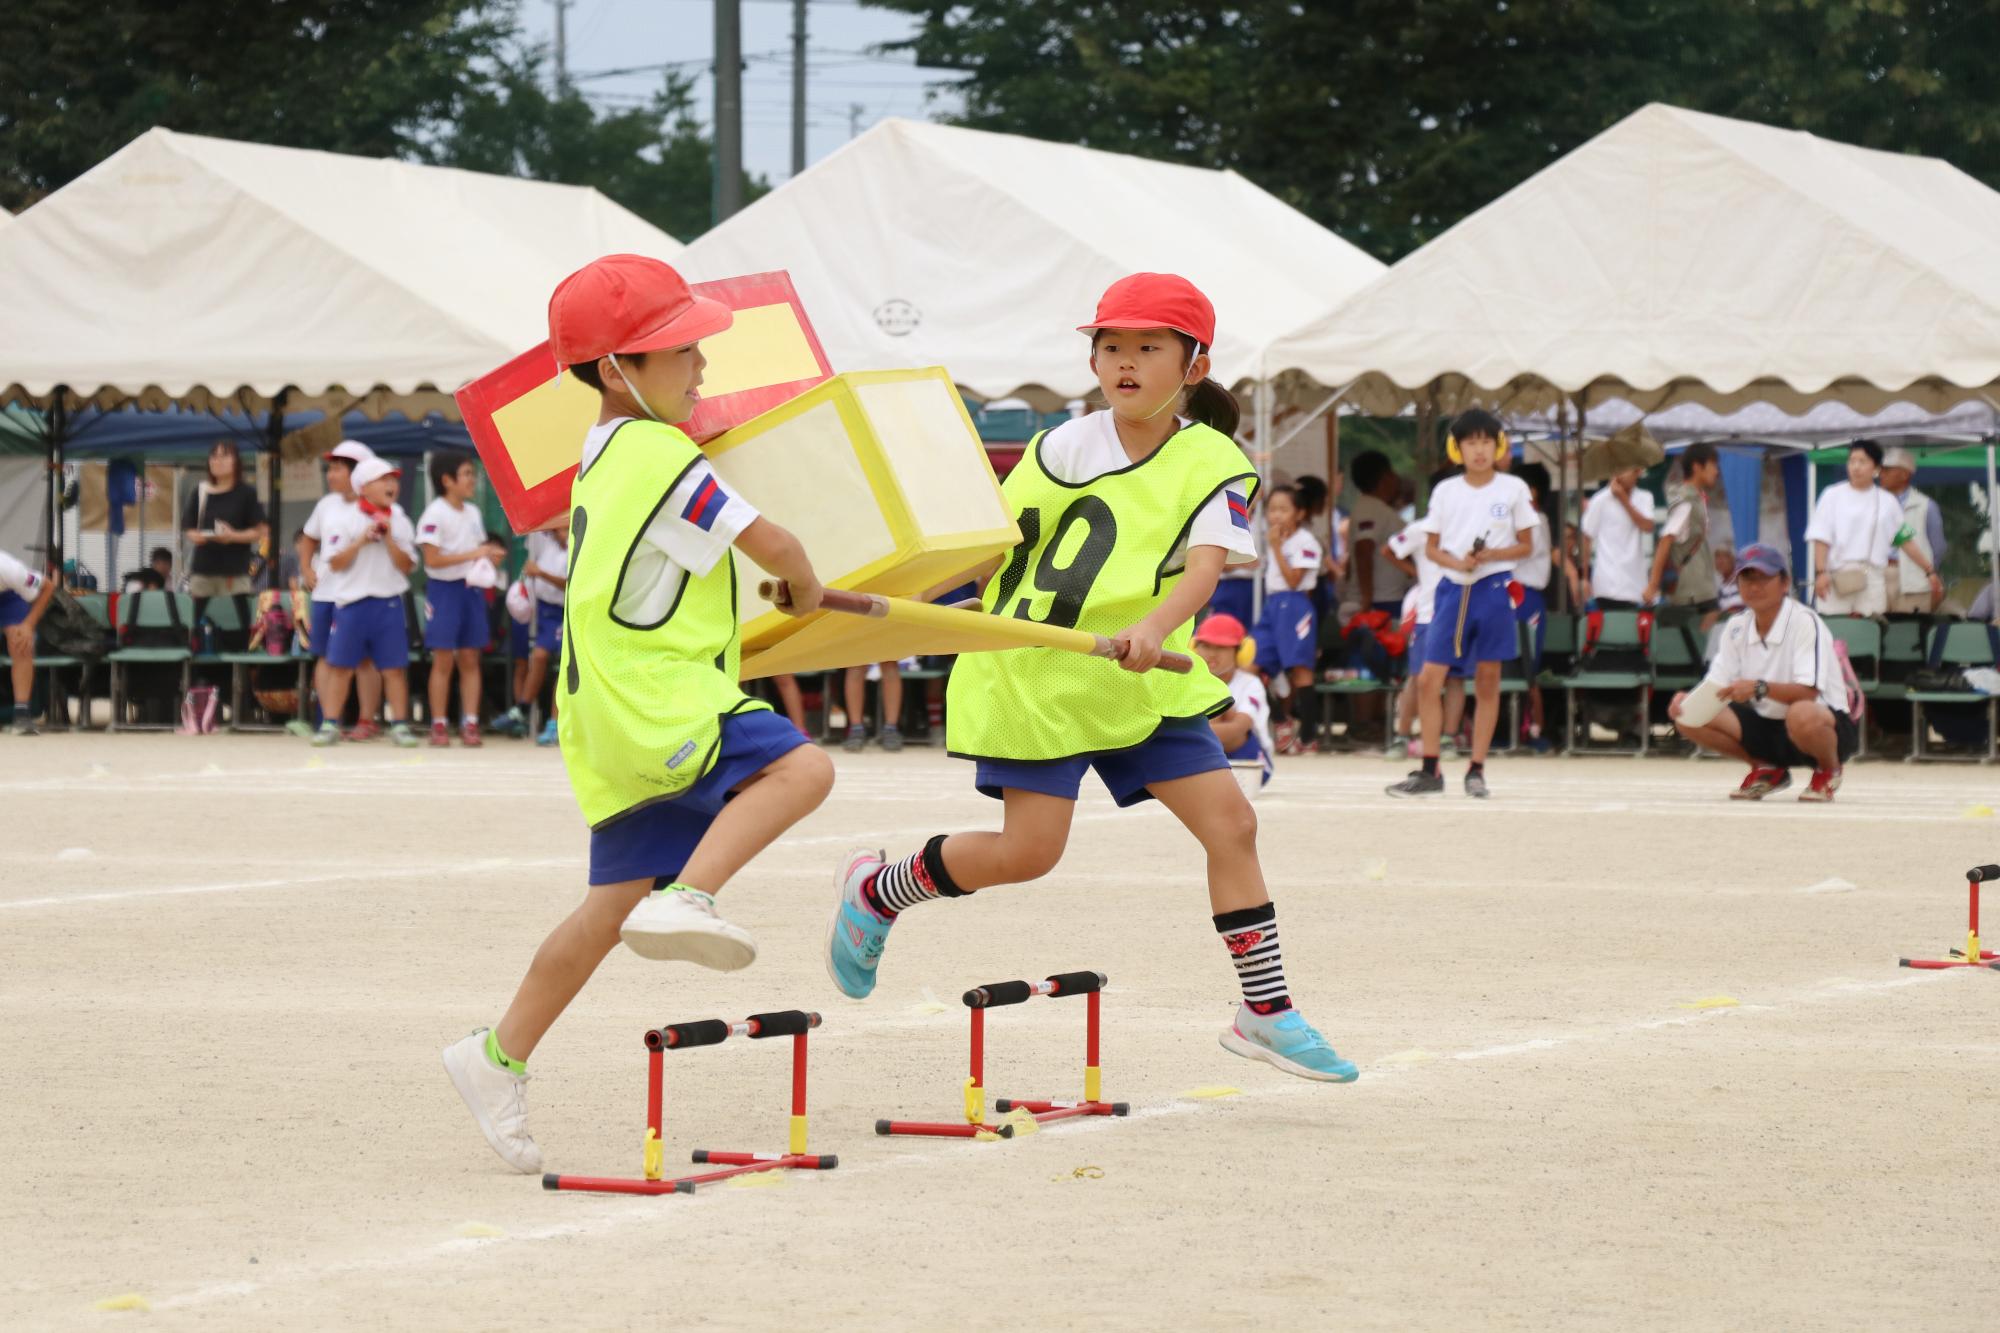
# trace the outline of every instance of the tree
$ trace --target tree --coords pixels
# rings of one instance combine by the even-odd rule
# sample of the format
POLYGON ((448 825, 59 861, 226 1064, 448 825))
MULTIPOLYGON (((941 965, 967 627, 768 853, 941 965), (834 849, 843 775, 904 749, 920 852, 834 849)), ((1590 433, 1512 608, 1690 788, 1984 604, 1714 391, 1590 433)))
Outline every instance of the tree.
POLYGON ((904 44, 924 64, 964 74, 958 123, 1239 172, 1385 260, 1398 258, 1647 102, 1660 101, 1802 129, 1871 146, 1945 156, 1989 184, 2000 186, 2000 73, 1980 38, 2000 30, 2000 0, 1220 0, 1137 5, 1102 0, 866 0, 917 17, 918 32, 904 44))

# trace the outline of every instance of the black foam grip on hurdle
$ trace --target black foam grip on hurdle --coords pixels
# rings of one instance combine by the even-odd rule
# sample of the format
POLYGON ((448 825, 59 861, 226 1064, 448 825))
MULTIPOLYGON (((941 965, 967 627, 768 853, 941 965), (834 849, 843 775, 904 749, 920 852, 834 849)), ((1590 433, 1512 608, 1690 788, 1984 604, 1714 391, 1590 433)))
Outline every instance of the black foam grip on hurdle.
POLYGON ((1046 979, 1055 985, 1054 996, 1100 992, 1108 980, 1105 975, 1092 972, 1070 972, 1050 976, 1046 979))
POLYGON ((790 1010, 750 1015, 747 1021, 756 1027, 750 1035, 754 1038, 763 1038, 801 1035, 818 1026, 821 1020, 819 1014, 796 1010, 790 1010))
POLYGON ((1033 992, 1028 982, 1018 980, 988 984, 968 991, 963 996, 963 1003, 970 1008, 986 1008, 1020 1004, 1031 998, 1033 992))
POLYGON ((711 1019, 686 1023, 662 1025, 660 1029, 665 1049, 678 1049, 719 1044, 725 1041, 730 1033, 730 1025, 723 1020, 711 1019))
POLYGON ((2000 880, 2000 865, 1988 864, 1970 869, 1967 873, 1968 880, 1975 883, 2000 880))

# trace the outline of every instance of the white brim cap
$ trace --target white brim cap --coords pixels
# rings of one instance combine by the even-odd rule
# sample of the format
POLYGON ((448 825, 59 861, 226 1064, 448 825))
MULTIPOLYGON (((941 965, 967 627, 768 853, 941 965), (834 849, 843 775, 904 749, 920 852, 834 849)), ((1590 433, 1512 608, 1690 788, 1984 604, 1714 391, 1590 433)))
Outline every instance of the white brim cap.
POLYGON ((385 460, 371 455, 369 458, 357 464, 353 470, 352 484, 357 490, 384 477, 401 475, 401 470, 385 460))
POLYGON ((375 457, 374 452, 367 445, 355 440, 345 439, 328 451, 327 458, 332 459, 341 459, 354 464, 360 464, 375 457))

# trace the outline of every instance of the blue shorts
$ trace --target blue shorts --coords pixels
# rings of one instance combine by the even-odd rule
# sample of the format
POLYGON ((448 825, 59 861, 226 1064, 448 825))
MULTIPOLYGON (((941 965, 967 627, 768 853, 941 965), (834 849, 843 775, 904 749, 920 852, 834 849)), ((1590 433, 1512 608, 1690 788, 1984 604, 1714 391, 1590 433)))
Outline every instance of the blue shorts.
POLYGON ((537 600, 534 607, 533 620, 533 647, 554 654, 560 653, 562 634, 563 610, 561 605, 537 600))
POLYGON ((1546 634, 1546 590, 1523 586, 1523 601, 1515 610, 1517 623, 1528 625, 1531 659, 1527 666, 1527 676, 1531 680, 1540 673, 1546 634))
POLYGON ((1218 580, 1208 608, 1212 614, 1230 614, 1247 627, 1255 621, 1254 603, 1255 580, 1251 578, 1224 578, 1218 580))
POLYGON ((1264 749, 1256 731, 1253 727, 1242 745, 1227 753, 1227 758, 1233 762, 1261 761, 1262 769, 1262 784, 1268 784, 1273 774, 1274 764, 1272 756, 1264 749))
POLYGON ((426 583, 424 645, 433 651, 451 651, 463 649, 483 650, 489 645, 488 608, 483 590, 471 587, 465 580, 432 579, 426 583))
POLYGON ((1310 594, 1293 591, 1266 594, 1262 618, 1253 631, 1257 646, 1257 665, 1267 671, 1315 666, 1317 657, 1317 613, 1310 594))
POLYGON ((589 883, 595 886, 644 879, 669 882, 678 877, 734 788, 809 740, 785 718, 764 708, 730 715, 723 719, 719 754, 711 771, 678 797, 643 805, 591 833, 589 883))
POLYGON ((12 590, 0 591, 0 628, 10 628, 25 621, 33 605, 12 590))
POLYGON ((1518 638, 1513 605, 1507 590, 1511 575, 1503 572, 1489 575, 1468 586, 1445 578, 1438 584, 1433 615, 1424 638, 1422 661, 1425 665, 1437 663, 1452 667, 1454 674, 1471 676, 1476 663, 1513 661, 1518 658, 1518 638), (1461 602, 1466 605, 1461 643, 1456 644, 1461 602))
POLYGON ((311 655, 316 658, 324 658, 328 656, 337 609, 337 602, 314 600, 309 603, 309 634, 311 655))
POLYGON ((532 631, 530 622, 513 621, 510 613, 509 620, 512 657, 517 660, 524 660, 530 655, 532 647, 532 631))
POLYGON ((373 597, 341 605, 334 619, 326 659, 330 665, 344 670, 357 668, 363 661, 372 660, 379 670, 405 669, 409 659, 409 641, 404 608, 401 597, 373 597))
POLYGON ((1149 738, 1135 746, 1049 761, 978 759, 974 782, 979 793, 999 799, 1008 788, 1075 800, 1079 797, 1083 775, 1093 768, 1121 808, 1152 798, 1147 785, 1229 768, 1229 762, 1207 718, 1164 720, 1149 738))

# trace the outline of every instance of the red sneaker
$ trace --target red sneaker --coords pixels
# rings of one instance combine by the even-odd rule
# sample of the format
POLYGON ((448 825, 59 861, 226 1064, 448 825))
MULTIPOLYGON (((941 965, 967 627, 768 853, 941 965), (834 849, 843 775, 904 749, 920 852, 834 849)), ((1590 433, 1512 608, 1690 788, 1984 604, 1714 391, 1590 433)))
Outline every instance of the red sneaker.
POLYGON ((1789 770, 1772 767, 1758 767, 1752 769, 1739 788, 1730 794, 1732 800, 1760 800, 1769 793, 1785 789, 1792 784, 1789 770))
POLYGON ((1798 800, 1802 802, 1821 803, 1831 803, 1841 783, 1844 769, 1838 767, 1831 770, 1815 770, 1811 778, 1808 788, 1800 794, 1798 800))
POLYGON ((442 719, 433 721, 430 727, 429 743, 432 748, 443 748, 449 746, 449 730, 447 725, 442 719))
POLYGON ((380 736, 381 732, 379 725, 372 721, 363 721, 358 723, 346 733, 346 739, 352 742, 361 742, 370 741, 380 736))
POLYGON ((460 735, 461 741, 464 746, 472 748, 477 748, 483 745, 480 727, 477 721, 467 720, 462 723, 460 735))

